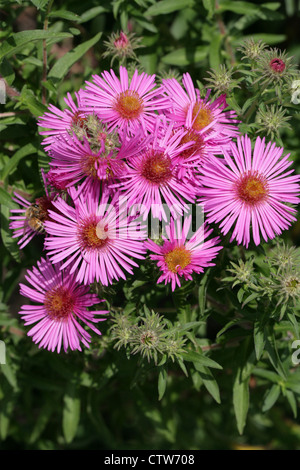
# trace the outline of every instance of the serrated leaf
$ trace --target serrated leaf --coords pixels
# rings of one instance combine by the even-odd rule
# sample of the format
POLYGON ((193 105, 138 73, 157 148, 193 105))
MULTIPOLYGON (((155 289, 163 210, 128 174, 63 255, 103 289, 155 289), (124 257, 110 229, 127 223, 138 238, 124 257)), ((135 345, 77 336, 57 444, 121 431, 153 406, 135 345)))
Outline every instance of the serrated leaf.
POLYGON ((205 60, 208 54, 208 46, 199 46, 194 48, 180 48, 162 57, 162 62, 169 65, 184 66, 199 62, 205 60))
POLYGON ((1 45, 0 54, 0 61, 5 57, 9 57, 21 50, 26 45, 36 41, 47 39, 60 39, 69 38, 73 36, 69 33, 61 33, 43 30, 28 30, 15 33, 4 41, 1 45))
POLYGON ((280 395, 280 393, 281 389, 279 385, 274 384, 270 389, 265 397, 262 408, 262 411, 265 412, 272 408, 273 406, 276 402, 280 395))
POLYGON ((92 47, 98 42, 103 32, 99 32, 99 33, 89 40, 81 44, 76 47, 71 51, 67 53, 57 61, 49 72, 48 77, 50 79, 62 79, 67 73, 74 63, 81 59, 84 54, 92 47))
POLYGON ((67 392, 64 396, 63 421, 62 422, 63 432, 65 439, 67 443, 71 443, 73 440, 76 434, 80 418, 80 400, 77 389, 76 385, 71 384, 67 392))
POLYGON ((161 0, 152 5, 144 14, 146 16, 155 16, 163 14, 167 14, 171 13, 175 11, 181 10, 185 8, 188 8, 193 6, 194 2, 193 0, 161 0))

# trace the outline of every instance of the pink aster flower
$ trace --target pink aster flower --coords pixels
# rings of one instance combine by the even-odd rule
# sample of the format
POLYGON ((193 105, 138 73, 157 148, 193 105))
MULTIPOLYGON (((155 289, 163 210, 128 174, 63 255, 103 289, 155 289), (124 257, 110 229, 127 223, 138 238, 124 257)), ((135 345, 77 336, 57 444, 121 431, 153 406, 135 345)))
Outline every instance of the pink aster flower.
POLYGON ((187 209, 187 201, 193 203, 197 193, 197 189, 192 181, 179 178, 180 166, 177 156, 192 145, 191 142, 181 144, 181 141, 186 132, 184 129, 174 132, 173 124, 167 125, 164 120, 157 119, 156 126, 151 140, 146 142, 146 145, 142 147, 139 154, 128 159, 126 172, 120 178, 120 183, 115 185, 119 188, 122 195, 128 201, 128 205, 140 205, 139 209, 145 220, 150 211, 155 218, 167 220, 166 210, 171 213, 174 218, 178 215, 182 215, 187 209))
POLYGON ((150 254, 151 259, 157 261, 157 265, 162 273, 157 282, 171 283, 172 291, 177 286, 181 287, 180 276, 187 280, 192 280, 192 273, 198 274, 204 272, 204 268, 215 265, 211 262, 223 247, 216 244, 221 240, 217 237, 205 241, 212 232, 212 228, 208 230, 203 224, 189 240, 188 236, 191 224, 191 216, 186 217, 182 226, 180 218, 176 220, 176 225, 173 219, 166 228, 167 237, 163 236, 163 245, 157 245, 154 241, 149 240, 144 243, 145 247, 155 254, 150 254))
POLYGON ((87 114, 80 110, 80 93, 75 93, 76 99, 78 104, 76 104, 68 92, 67 95, 64 99, 68 107, 62 110, 51 104, 49 105, 48 110, 45 114, 38 119, 38 126, 47 130, 40 131, 39 134, 49 136, 43 140, 42 144, 46 146, 46 150, 50 148, 55 136, 65 136, 73 130, 74 126, 83 126, 87 114))
POLYGON ((132 268, 139 265, 131 258, 144 259, 143 241, 146 237, 138 222, 127 218, 127 208, 123 205, 117 205, 117 197, 109 203, 108 195, 104 193, 100 198, 100 189, 98 185, 84 195, 80 189, 76 192, 73 187, 68 191, 73 200, 74 207, 66 203, 63 199, 59 198, 53 203, 58 212, 49 211, 53 221, 45 222, 45 229, 49 235, 45 240, 45 246, 52 262, 56 263, 65 260, 61 269, 71 265, 71 273, 76 272, 76 281, 88 284, 96 281, 106 285, 111 284, 114 279, 126 279, 125 271, 132 274, 132 268))
POLYGON ((131 80, 129 82, 127 68, 120 66, 120 78, 117 77, 113 71, 104 71, 101 76, 93 75, 93 83, 87 82, 86 87, 81 96, 82 100, 82 110, 89 112, 94 112, 111 128, 128 129, 136 129, 141 126, 144 130, 152 131, 156 116, 156 111, 165 108, 169 101, 163 96, 161 87, 156 88, 155 79, 155 75, 139 74, 136 69, 131 80))
POLYGON ((31 287, 20 283, 20 293, 38 305, 23 305, 19 313, 25 322, 25 326, 36 324, 27 333, 39 347, 60 353, 62 345, 66 353, 68 349, 81 351, 80 342, 88 348, 92 336, 82 327, 82 322, 100 336, 101 332, 93 324, 106 319, 95 318, 95 315, 104 315, 109 311, 89 311, 88 308, 103 301, 94 294, 89 294, 89 288, 75 281, 76 273, 71 274, 69 268, 61 270, 59 264, 53 266, 48 259, 42 258, 32 270, 28 270, 25 277, 31 287))
POLYGON ((197 132, 207 133, 212 140, 211 145, 215 142, 218 146, 221 142, 223 145, 231 139, 239 134, 235 112, 231 110, 224 111, 228 106, 226 100, 226 96, 222 95, 214 100, 209 100, 210 90, 208 90, 204 99, 201 98, 199 90, 195 89, 189 73, 183 74, 182 81, 185 91, 175 78, 167 79, 163 79, 163 88, 168 95, 171 103, 171 108, 166 113, 167 117, 179 125, 183 125, 197 132))
POLYGON ((248 247, 250 240, 250 227, 255 245, 260 245, 260 233, 265 241, 273 238, 289 227, 292 221, 296 220, 294 215, 297 211, 288 204, 297 204, 299 200, 299 175, 291 175, 294 170, 287 170, 293 162, 288 160, 289 154, 282 158, 283 148, 276 147, 274 143, 265 144, 265 140, 258 137, 252 151, 250 138, 246 136, 237 139, 237 145, 231 144, 232 157, 225 150, 224 154, 225 160, 216 158, 211 159, 202 169, 201 181, 203 185, 200 190, 201 196, 200 202, 204 204, 204 209, 209 223, 214 222, 219 223, 221 230, 225 236, 234 225, 231 240, 236 239, 238 244, 242 244, 248 247))
POLYGON ((49 153, 51 159, 50 164, 51 169, 50 178, 55 180, 55 184, 66 188, 80 183, 82 190, 88 189, 96 182, 110 182, 123 173, 125 169, 125 160, 138 152, 140 148, 140 135, 133 136, 129 139, 123 138, 121 143, 119 140, 111 145, 109 141, 109 136, 105 134, 99 142, 97 146, 93 145, 86 138, 78 139, 75 134, 55 139, 52 144, 49 153))
POLYGON ((17 209, 12 209, 11 212, 9 228, 14 231, 12 238, 19 238, 18 243, 20 249, 24 248, 33 238, 35 236, 39 234, 45 234, 44 223, 45 221, 50 219, 49 212, 50 207, 54 210, 52 203, 54 198, 59 194, 55 191, 48 192, 46 184, 46 179, 43 172, 43 176, 45 187, 45 195, 35 199, 34 202, 29 202, 21 195, 15 192, 13 200, 23 208, 17 209))

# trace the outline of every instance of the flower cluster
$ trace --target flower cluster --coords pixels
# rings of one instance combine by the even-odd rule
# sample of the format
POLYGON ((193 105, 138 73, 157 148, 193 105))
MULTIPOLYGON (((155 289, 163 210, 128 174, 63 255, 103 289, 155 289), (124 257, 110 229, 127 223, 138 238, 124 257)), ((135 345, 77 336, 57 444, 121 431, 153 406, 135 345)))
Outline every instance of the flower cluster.
POLYGON ((207 224, 217 223, 225 236, 231 230, 231 240, 248 247, 251 240, 257 245, 280 234, 295 220, 295 207, 299 198, 299 177, 291 174, 289 155, 282 156, 283 149, 258 138, 253 149, 248 136, 240 136, 237 117, 228 107, 225 94, 212 98, 210 89, 203 98, 195 87, 189 74, 183 74, 182 85, 174 78, 165 78, 158 84, 155 76, 136 70, 130 79, 127 68, 120 66, 118 77, 112 70, 94 76, 73 98, 68 94, 64 111, 52 105, 38 122, 45 150, 49 157, 49 171, 44 175, 45 195, 31 204, 16 194, 16 199, 23 207, 12 214, 11 227, 22 249, 37 234, 45 235, 44 248, 47 255, 27 277, 33 288, 21 286, 21 293, 41 305, 37 306, 23 306, 21 313, 28 323, 38 322, 30 333, 40 346, 60 352, 62 341, 65 348, 80 349, 80 341, 87 346, 91 337, 79 324, 78 319, 98 333, 93 325, 97 312, 87 311, 88 307, 101 301, 87 291, 94 282, 107 286, 134 273, 148 253, 160 272, 157 282, 170 283, 172 290, 181 285, 181 278, 188 281, 211 265, 222 248, 219 237, 210 237, 214 229, 207 224), (196 231, 192 231, 191 207, 202 207, 207 220, 197 224, 196 231), (149 222, 164 225, 162 237, 149 235, 149 222))

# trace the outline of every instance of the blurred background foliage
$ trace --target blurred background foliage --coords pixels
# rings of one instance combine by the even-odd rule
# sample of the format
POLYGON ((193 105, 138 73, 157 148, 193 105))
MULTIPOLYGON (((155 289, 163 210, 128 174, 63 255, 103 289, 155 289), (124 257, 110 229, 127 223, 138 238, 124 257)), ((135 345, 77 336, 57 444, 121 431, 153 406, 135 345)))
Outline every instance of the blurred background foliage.
MULTIPOLYGON (((90 350, 57 355, 37 348, 31 341, 18 318, 18 310, 23 301, 18 292, 18 285, 26 270, 40 258, 43 244, 38 236, 20 252, 8 228, 9 209, 16 207, 10 196, 16 189, 27 198, 35 197, 43 190, 40 169, 48 164, 37 130, 36 118, 44 113, 49 102, 64 108, 64 95, 78 90, 91 75, 110 68, 110 57, 104 57, 106 40, 112 32, 131 31, 141 40, 137 52, 141 70, 161 77, 188 72, 202 90, 211 70, 224 66, 231 71, 238 86, 243 77, 241 44, 247 39, 260 40, 293 56, 296 64, 300 63, 300 1, 273 2, 220 0, 118 0, 112 1, 46 0, 18 1, 0 0, 0 74, 6 85, 6 104, 0 104, 0 164, 1 242, 0 255, 2 271, 0 314, 0 338, 6 345, 6 365, 0 365, 0 449, 300 449, 300 424, 297 415, 300 390, 298 369, 290 367, 291 349, 286 346, 292 323, 288 321, 275 325, 266 342, 268 362, 259 353, 260 363, 248 351, 252 338, 247 322, 261 306, 252 296, 242 314, 243 325, 231 329, 235 309, 240 312, 242 298, 250 293, 247 289, 219 290, 232 260, 255 258, 255 267, 264 272, 265 252, 249 251, 245 254, 232 245, 224 251, 207 287, 200 275, 191 289, 171 295, 170 290, 155 285, 152 272, 145 268, 134 282, 120 283, 102 293, 114 310, 130 314, 142 302, 172 321, 176 315, 186 322, 202 316, 197 330, 201 346, 212 354, 214 361, 227 366, 222 370, 209 368, 192 361, 186 378, 184 369, 175 365, 168 370, 112 347, 111 320, 102 324, 103 338, 94 340, 90 350), (246 389, 234 378, 241 365, 240 358, 246 358, 243 367, 246 389), (283 339, 272 350, 274 337, 283 339)), ((253 103, 251 92, 244 83, 228 92, 228 101, 243 123, 240 130, 256 135, 260 103, 255 103, 245 127, 243 119, 253 103)), ((291 154, 299 174, 300 164, 300 134, 299 111, 287 101, 283 104, 290 109, 289 127, 282 128, 274 137, 291 154)), ((300 227, 299 222, 284 236, 286 243, 300 244, 300 227)), ((279 98, 272 103, 282 105, 279 98)))

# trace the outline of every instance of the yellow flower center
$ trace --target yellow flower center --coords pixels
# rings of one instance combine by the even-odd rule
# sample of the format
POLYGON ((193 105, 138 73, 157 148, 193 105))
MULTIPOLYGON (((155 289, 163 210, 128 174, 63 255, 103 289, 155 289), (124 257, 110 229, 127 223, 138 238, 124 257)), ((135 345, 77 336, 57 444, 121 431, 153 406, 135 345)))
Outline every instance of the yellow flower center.
POLYGON ((237 192, 238 198, 244 202, 249 205, 254 205, 265 200, 268 195, 268 184, 266 178, 256 172, 252 172, 248 171, 240 179, 237 184, 237 192))
POLYGON ((170 272, 177 273, 179 269, 183 270, 184 268, 190 264, 191 258, 191 253, 183 246, 181 247, 177 247, 175 248, 171 251, 164 255, 164 258, 170 272))
POLYGON ((50 290, 45 294, 44 305, 47 313, 52 320, 59 320, 66 319, 72 312, 75 303, 74 299, 72 295, 67 288, 62 286, 58 286, 50 290))
POLYGON ((141 173, 143 177, 152 183, 157 184, 161 184, 165 183, 172 177, 171 166, 171 161, 168 156, 161 152, 156 152, 152 151, 147 153, 143 160, 141 173))
POLYGON ((81 166, 82 170, 85 174, 85 175, 93 178, 97 178, 97 165, 98 157, 95 155, 85 155, 81 160, 81 166))
POLYGON ((203 139, 200 134, 191 129, 182 137, 180 144, 182 145, 190 142, 194 143, 189 147, 181 152, 180 155, 183 159, 187 159, 194 154, 198 154, 197 155, 201 154, 203 149, 204 145, 203 139))
POLYGON ((193 108, 192 115, 192 128, 197 131, 199 131, 206 127, 207 125, 211 123, 213 119, 211 111, 208 109, 204 103, 196 103, 193 108))
POLYGON ((143 102, 139 95, 136 91, 128 90, 119 94, 114 105, 114 109, 119 113, 122 118, 129 120, 138 118, 142 112, 144 108, 143 102))
POLYGON ((92 250, 98 250, 103 248, 107 243, 109 239, 107 233, 108 229, 107 224, 104 228, 100 222, 92 219, 87 221, 79 230, 79 238, 83 249, 92 250))

